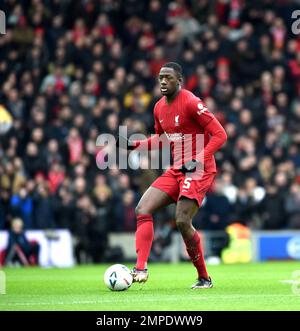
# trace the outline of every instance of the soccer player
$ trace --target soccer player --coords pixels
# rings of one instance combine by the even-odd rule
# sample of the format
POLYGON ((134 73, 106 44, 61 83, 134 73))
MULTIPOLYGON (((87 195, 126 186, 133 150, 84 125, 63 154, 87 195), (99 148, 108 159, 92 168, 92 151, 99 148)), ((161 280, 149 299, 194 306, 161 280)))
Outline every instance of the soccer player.
MULTIPOLYGON (((163 97, 157 102, 154 108, 155 130, 155 135, 145 140, 131 142, 120 136, 116 146, 120 146, 120 139, 125 139, 128 149, 134 149, 138 147, 151 148, 158 136, 165 135, 170 143, 190 137, 192 141, 192 147, 189 160, 184 160, 181 166, 172 166, 165 173, 155 180, 142 197, 136 208, 137 225, 136 236, 136 244, 137 262, 132 271, 134 282, 146 282, 148 278, 147 262, 149 257, 154 235, 153 220, 152 214, 161 208, 176 202, 176 224, 183 238, 188 253, 198 273, 198 281, 191 287, 195 289, 210 288, 214 285, 207 271, 201 246, 199 234, 192 225, 192 218, 201 206, 203 198, 213 183, 216 172, 214 153, 223 145, 227 138, 225 131, 213 114, 209 112, 203 101, 187 90, 182 88, 182 69, 180 65, 171 61, 163 65, 159 73, 160 90, 163 97), (199 136, 203 137, 203 149, 199 152, 195 147, 199 136), (194 173, 199 173, 199 176, 190 176, 194 173)), ((174 158, 174 147, 172 153, 174 158)))

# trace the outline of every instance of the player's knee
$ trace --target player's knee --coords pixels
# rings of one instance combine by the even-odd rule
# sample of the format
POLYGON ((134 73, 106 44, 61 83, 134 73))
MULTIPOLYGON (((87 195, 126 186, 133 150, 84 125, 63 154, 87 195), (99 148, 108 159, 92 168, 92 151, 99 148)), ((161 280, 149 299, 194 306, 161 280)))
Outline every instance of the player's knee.
POLYGON ((190 226, 190 221, 188 219, 184 218, 176 218, 176 223, 178 230, 182 233, 183 233, 189 230, 190 226))
POLYGON ((149 214, 151 213, 149 209, 150 208, 148 208, 145 206, 141 204, 138 204, 135 209, 135 214, 138 215, 149 214))
POLYGON ((192 215, 190 210, 186 208, 177 208, 176 213, 176 223, 178 219, 178 222, 188 222, 190 220, 192 215))

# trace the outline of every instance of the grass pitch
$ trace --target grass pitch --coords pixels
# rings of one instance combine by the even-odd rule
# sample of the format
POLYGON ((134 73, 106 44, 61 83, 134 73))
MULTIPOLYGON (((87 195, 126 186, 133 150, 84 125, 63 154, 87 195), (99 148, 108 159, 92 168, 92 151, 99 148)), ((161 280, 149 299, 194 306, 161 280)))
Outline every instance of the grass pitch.
MULTIPOLYGON (((300 263, 294 262, 270 262, 257 264, 209 266, 209 271, 214 283, 214 288, 202 290, 191 290, 190 286, 195 282, 195 272, 193 267, 190 263, 172 264, 149 264, 150 276, 148 281, 145 285, 133 284, 129 290, 122 292, 113 292, 107 289, 103 282, 103 274, 108 265, 80 266, 68 269, 14 268, 2 268, 6 276, 6 294, 0 296, 0 311, 7 310, 57 310, 138 311, 171 311, 240 310, 300 310, 300 271, 298 271, 298 279, 295 279, 295 271, 300 269, 300 263)), ((127 263, 128 268, 133 266, 127 263)))

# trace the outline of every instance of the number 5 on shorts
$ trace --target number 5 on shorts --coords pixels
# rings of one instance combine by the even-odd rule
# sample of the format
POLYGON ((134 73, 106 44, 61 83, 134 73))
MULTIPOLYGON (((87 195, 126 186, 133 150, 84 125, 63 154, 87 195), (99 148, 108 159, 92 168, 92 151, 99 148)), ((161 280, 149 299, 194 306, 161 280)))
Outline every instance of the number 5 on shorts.
POLYGON ((191 184, 190 181, 191 183, 192 178, 190 177, 186 177, 188 178, 185 178, 184 182, 183 189, 189 189, 191 184))

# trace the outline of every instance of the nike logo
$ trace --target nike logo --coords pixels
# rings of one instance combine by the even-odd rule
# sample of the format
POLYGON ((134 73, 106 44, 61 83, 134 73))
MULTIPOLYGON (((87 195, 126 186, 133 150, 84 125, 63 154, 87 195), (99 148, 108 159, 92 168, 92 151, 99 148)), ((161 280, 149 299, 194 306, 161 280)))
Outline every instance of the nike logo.
POLYGON ((162 121, 164 120, 159 120, 160 123, 164 122, 162 121))

